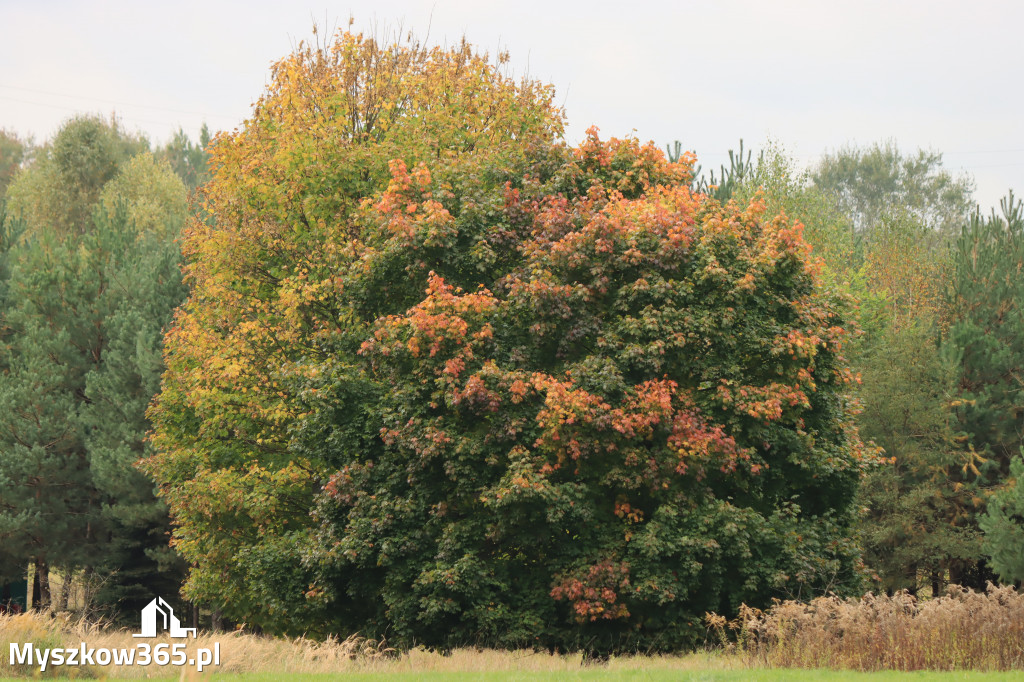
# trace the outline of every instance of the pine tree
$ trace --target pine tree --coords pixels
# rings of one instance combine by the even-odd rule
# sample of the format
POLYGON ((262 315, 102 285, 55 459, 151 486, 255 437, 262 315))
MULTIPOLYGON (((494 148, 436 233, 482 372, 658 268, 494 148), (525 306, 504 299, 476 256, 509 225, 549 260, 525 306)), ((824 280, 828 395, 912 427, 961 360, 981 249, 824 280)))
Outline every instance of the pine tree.
POLYGON ((97 161, 98 177, 82 178, 78 190, 54 194, 45 191, 56 166, 52 160, 23 173, 16 182, 23 205, 31 206, 27 228, 18 240, 5 236, 4 244, 11 245, 0 265, 4 279, 2 319, 4 344, 0 348, 0 552, 6 560, 0 570, 21 575, 29 562, 36 564, 44 603, 48 567, 67 571, 83 568, 105 586, 99 600, 115 610, 133 611, 157 594, 171 598, 177 591, 182 567, 168 550, 169 524, 165 505, 154 498, 152 482, 133 467, 147 453, 145 409, 159 386, 163 332, 184 293, 174 238, 180 233, 186 210, 186 189, 166 164, 144 154, 122 159, 109 151, 138 146, 137 142, 121 140, 115 126, 95 132, 96 120, 68 122, 51 145, 54 150, 94 142, 99 149, 67 152, 72 157, 115 162, 114 171, 97 161), (88 224, 58 219, 89 213, 88 224), (83 205, 61 204, 71 196, 87 202, 83 205))
MULTIPOLYGON (((949 333, 947 352, 958 368, 956 410, 964 452, 961 465, 953 474, 970 483, 976 492, 973 512, 980 513, 992 488, 1001 488, 987 506, 987 512, 972 520, 986 530, 985 551, 992 559, 992 567, 1005 579, 1020 579, 1019 567, 1011 558, 1019 552, 1020 518, 1013 512, 1017 494, 1013 482, 1021 472, 1012 460, 1024 444, 1024 205, 1010 193, 1001 203, 1001 215, 993 211, 987 219, 977 214, 963 230, 955 251, 955 271, 950 292, 956 314, 949 333)), ((978 584, 992 577, 984 562, 965 567, 967 580, 978 584)))
POLYGON ((994 213, 984 219, 977 215, 965 227, 953 253, 955 269, 951 288, 955 317, 949 332, 948 350, 959 368, 957 414, 962 431, 961 437, 971 455, 964 468, 978 476, 984 485, 997 483, 1007 474, 1011 457, 1019 451, 1024 438, 1024 206, 1011 192, 1001 203, 1002 215, 994 213))
POLYGON ((1024 581, 1024 457, 1023 449, 1020 454, 1010 461, 1010 475, 1006 484, 994 495, 989 499, 986 510, 979 518, 979 525, 985 534, 984 547, 986 554, 991 557, 991 566, 1003 581, 1024 581))

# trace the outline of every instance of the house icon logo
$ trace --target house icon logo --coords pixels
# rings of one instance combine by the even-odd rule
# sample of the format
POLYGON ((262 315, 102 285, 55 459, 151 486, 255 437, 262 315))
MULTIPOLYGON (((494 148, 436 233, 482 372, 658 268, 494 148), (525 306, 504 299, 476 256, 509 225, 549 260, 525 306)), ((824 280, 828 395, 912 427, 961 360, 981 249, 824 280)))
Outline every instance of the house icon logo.
POLYGON ((171 637, 187 637, 190 632, 195 639, 197 628, 183 628, 178 619, 173 613, 173 609, 162 598, 157 597, 141 610, 141 633, 132 635, 136 638, 148 638, 157 637, 158 628, 167 631, 171 637))

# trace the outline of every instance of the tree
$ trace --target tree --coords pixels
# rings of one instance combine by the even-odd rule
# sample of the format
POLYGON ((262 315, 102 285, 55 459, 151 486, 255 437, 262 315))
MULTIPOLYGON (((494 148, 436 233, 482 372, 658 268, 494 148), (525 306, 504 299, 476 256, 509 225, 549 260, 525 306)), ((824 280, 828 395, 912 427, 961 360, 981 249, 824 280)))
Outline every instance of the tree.
MULTIPOLYGON (((23 567, 32 560, 45 602, 47 567, 107 573, 105 603, 114 609, 136 610, 158 592, 175 591, 179 572, 160 570, 175 564, 166 554, 169 530, 166 507, 155 498, 152 483, 132 467, 146 451, 145 410, 160 381, 162 330, 184 294, 174 240, 184 219, 185 188, 169 169, 145 155, 126 160, 96 193, 93 206, 62 206, 65 216, 92 211, 90 225, 81 233, 37 223, 35 230, 25 230, 7 252, 3 318, 5 342, 0 352, 0 405, 5 406, 0 425, 0 533, 7 560, 23 567)), ((18 176, 23 188, 46 186, 35 176, 53 171, 43 163, 18 176)), ((68 146, 62 135, 78 139, 82 133, 73 122, 64 127, 51 146, 56 149, 68 146)))
MULTIPOLYGON (((953 273, 949 289, 952 320, 944 349, 957 370, 955 413, 964 462, 959 475, 975 486, 974 512, 980 513, 991 490, 1001 486, 1010 472, 1011 460, 1024 443, 1024 379, 1021 372, 1024 362, 1024 282, 1020 275, 1024 264, 1024 207, 1011 193, 1001 202, 1001 215, 994 211, 986 219, 977 214, 964 227, 954 249, 953 273)), ((976 582, 988 577, 982 572, 976 582)), ((998 512, 989 523, 996 523, 998 512)))
POLYGON ((742 182, 730 184, 736 188, 725 198, 715 196, 721 200, 735 199, 742 204, 750 201, 760 192, 763 196, 769 214, 783 213, 804 225, 803 236, 824 264, 823 276, 828 284, 837 290, 858 297, 862 294, 864 254, 863 245, 852 232, 851 219, 832 194, 815 186, 808 170, 798 170, 797 165, 777 143, 773 143, 760 153, 756 165, 751 165, 752 154, 748 152, 747 162, 741 165, 733 162, 733 168, 728 172, 723 168, 723 176, 738 176, 742 182))
POLYGON ((940 352, 940 334, 936 322, 924 314, 898 325, 889 321, 866 340, 854 365, 861 371, 862 384, 859 393, 864 408, 858 419, 863 437, 882 447, 892 465, 870 473, 862 486, 860 500, 867 513, 861 526, 866 562, 877 575, 880 587, 890 591, 907 589, 915 593, 921 584, 930 584, 934 595, 940 592, 950 568, 976 561, 981 556, 980 535, 972 521, 974 490, 958 474, 963 462, 963 452, 956 440, 951 406, 955 391, 955 371, 940 352))
POLYGON ((984 534, 984 551, 991 559, 991 566, 1004 582, 1018 582, 1024 580, 1024 498, 1020 481, 1024 480, 1024 460, 1020 453, 1011 460, 1009 476, 1003 486, 989 499, 985 510, 979 517, 979 525, 984 534))
POLYGON ((0 198, 5 195, 7 188, 22 165, 29 150, 29 145, 16 135, 4 129, 0 129, 0 198))
POLYGON ((559 145, 562 118, 549 87, 513 80, 465 45, 450 51, 376 42, 347 33, 328 49, 303 48, 274 66, 274 81, 241 131, 218 138, 206 195, 212 220, 193 223, 184 245, 192 293, 167 339, 164 387, 152 410, 157 451, 146 463, 173 511, 176 547, 193 566, 185 591, 193 598, 221 604, 229 616, 282 632, 360 632, 443 647, 470 642, 615 650, 693 644, 705 609, 728 611, 778 595, 857 585, 857 552, 850 539, 853 493, 872 452, 862 450, 847 411, 843 318, 820 286, 797 225, 764 215, 762 203, 726 206, 689 190, 691 160, 670 164, 655 147, 630 140, 601 141, 594 129, 578 150, 559 145))
POLYGON ((196 145, 180 127, 170 141, 156 152, 155 156, 159 159, 167 162, 184 184, 191 191, 204 184, 210 177, 208 166, 209 155, 208 148, 211 141, 211 135, 205 122, 201 128, 199 141, 196 145))
MULTIPOLYGON (((851 369, 860 378, 856 388, 856 422, 864 439, 882 448, 889 464, 871 471, 859 490, 858 506, 864 511, 858 529, 867 564, 881 589, 916 589, 929 582, 934 592, 940 591, 949 570, 980 558, 980 536, 972 520, 975 491, 962 477, 963 453, 957 442, 952 409, 956 391, 954 370, 940 344, 950 316, 943 289, 952 267, 946 238, 899 204, 896 196, 870 229, 870 240, 852 230, 852 219, 845 215, 836 195, 812 184, 810 173, 798 174, 780 149, 771 146, 761 166, 753 176, 770 198, 769 211, 782 211, 803 223, 805 237, 825 262, 824 280, 856 305, 849 308, 861 332, 849 346, 851 369)), ((737 195, 751 197, 759 188, 748 181, 737 195)))
POLYGON ((954 270, 950 290, 953 317, 947 347, 959 367, 959 399, 957 413, 967 443, 987 465, 988 481, 997 480, 1008 471, 1009 461, 1023 444, 1024 384, 1021 369, 1024 365, 1024 280, 1020 276, 1024 263, 1024 206, 1010 194, 1002 201, 1002 215, 993 214, 984 219, 977 215, 965 226, 954 250, 954 270))
POLYGON ((928 228, 952 235, 974 210, 973 183, 967 176, 955 177, 942 168, 942 157, 940 153, 919 150, 916 155, 903 155, 892 141, 881 144, 877 143, 865 150, 849 146, 823 158, 812 173, 813 182, 818 188, 835 196, 845 214, 851 217, 853 228, 860 233, 869 232, 888 212, 907 212, 928 228))
POLYGON ((98 198, 98 203, 108 216, 116 213, 122 205, 127 212, 126 219, 132 223, 137 233, 151 235, 161 242, 170 243, 180 232, 187 216, 187 206, 182 189, 183 183, 171 170, 167 163, 158 160, 154 155, 143 153, 133 157, 120 166, 117 175, 105 184, 98 198))
POLYGON ((145 139, 128 134, 120 128, 116 121, 107 122, 98 117, 80 116, 66 122, 50 144, 37 150, 31 173, 21 173, 8 188, 9 209, 23 215, 29 234, 45 231, 55 231, 62 235, 82 235, 91 228, 93 209, 105 184, 115 177, 124 162, 149 147, 145 139))
MULTIPOLYGON (((303 597, 312 576, 300 561, 311 540, 313 494, 341 464, 337 444, 323 442, 324 434, 296 423, 312 396, 304 383, 316 377, 340 383, 363 401, 379 388, 348 369, 376 316, 401 311, 420 298, 428 273, 395 257, 384 240, 367 245, 354 222, 364 203, 389 186, 389 160, 431 161, 434 176, 447 184, 443 192, 479 195, 482 203, 467 210, 481 217, 495 210, 485 189, 542 169, 562 128, 562 113, 552 103, 553 91, 530 80, 517 83, 465 44, 449 51, 424 49, 416 43, 386 45, 347 33, 328 49, 303 48, 274 66, 274 82, 243 129, 213 145, 213 178, 204 191, 209 219, 193 223, 183 244, 193 293, 168 337, 163 390, 152 411, 158 452, 147 465, 159 482, 177 523, 175 546, 194 567, 185 590, 193 600, 222 605, 226 614, 278 630, 304 631, 325 621, 321 608, 303 597), (353 278, 365 266, 367 278, 353 278)), ((493 269, 503 262, 515 236, 508 232, 446 253, 451 265, 479 276, 478 265, 493 269)), ((378 434, 343 402, 329 411, 373 443, 378 434)), ((440 249, 432 243, 424 247, 435 257, 440 249)))

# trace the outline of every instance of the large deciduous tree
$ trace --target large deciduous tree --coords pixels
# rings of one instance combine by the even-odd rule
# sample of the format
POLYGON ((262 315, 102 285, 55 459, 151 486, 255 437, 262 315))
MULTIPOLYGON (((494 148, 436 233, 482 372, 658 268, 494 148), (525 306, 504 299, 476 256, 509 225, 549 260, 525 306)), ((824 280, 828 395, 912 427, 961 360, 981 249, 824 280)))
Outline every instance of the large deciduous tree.
POLYGON ((32 172, 17 175, 8 189, 9 209, 23 216, 28 234, 55 232, 63 236, 79 236, 91 229, 93 211, 103 187, 116 176, 122 164, 133 156, 146 150, 149 145, 144 138, 128 134, 114 121, 108 122, 98 117, 83 116, 69 120, 50 143, 36 150, 32 172))
POLYGON ((657 149, 632 139, 601 141, 593 129, 577 149, 559 143, 562 121, 549 87, 511 79, 464 44, 448 51, 409 44, 384 45, 346 32, 328 49, 302 48, 275 66, 273 83, 241 130, 214 143, 207 221, 194 223, 184 243, 192 292, 167 339, 163 391, 152 409, 157 453, 147 461, 176 520, 175 545, 193 566, 185 591, 194 598, 221 605, 227 614, 278 631, 359 631, 442 647, 468 642, 613 650, 694 644, 705 609, 733 613, 740 603, 857 585, 858 554, 851 539, 855 486, 874 453, 862 447, 849 417, 842 346, 848 333, 840 308, 822 289, 799 224, 766 214, 762 200, 724 205, 690 189, 692 157, 669 163, 657 149))
POLYGON ((848 147, 824 157, 813 170, 812 177, 817 187, 834 195, 845 213, 851 218, 854 229, 862 233, 869 232, 889 213, 909 213, 928 228, 953 235, 974 210, 973 183, 967 176, 956 177, 942 167, 942 154, 923 150, 911 155, 902 153, 892 141, 864 148, 848 147))

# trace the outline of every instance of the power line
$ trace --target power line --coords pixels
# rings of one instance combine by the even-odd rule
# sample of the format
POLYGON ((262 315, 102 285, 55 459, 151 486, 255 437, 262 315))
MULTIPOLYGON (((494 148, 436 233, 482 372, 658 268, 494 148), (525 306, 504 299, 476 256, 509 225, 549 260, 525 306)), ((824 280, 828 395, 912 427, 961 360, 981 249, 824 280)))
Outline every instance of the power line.
MULTIPOLYGON (((75 112, 83 111, 81 107, 77 107, 37 102, 15 98, 3 95, 0 95, 0 100, 16 102, 29 105, 75 112)), ((175 128, 180 126, 179 122, 159 121, 151 119, 139 118, 133 116, 130 120, 135 123, 146 123, 156 125, 166 126, 170 128, 175 128)))
MULTIPOLYGON (((71 99, 86 100, 119 106, 138 108, 170 113, 236 120, 236 117, 210 113, 182 110, 131 103, 88 96, 74 95, 24 87, 0 84, 0 88, 66 98, 71 99)), ((38 103, 4 97, 11 100, 29 104, 36 104, 58 108, 68 108, 57 105, 38 103)))

